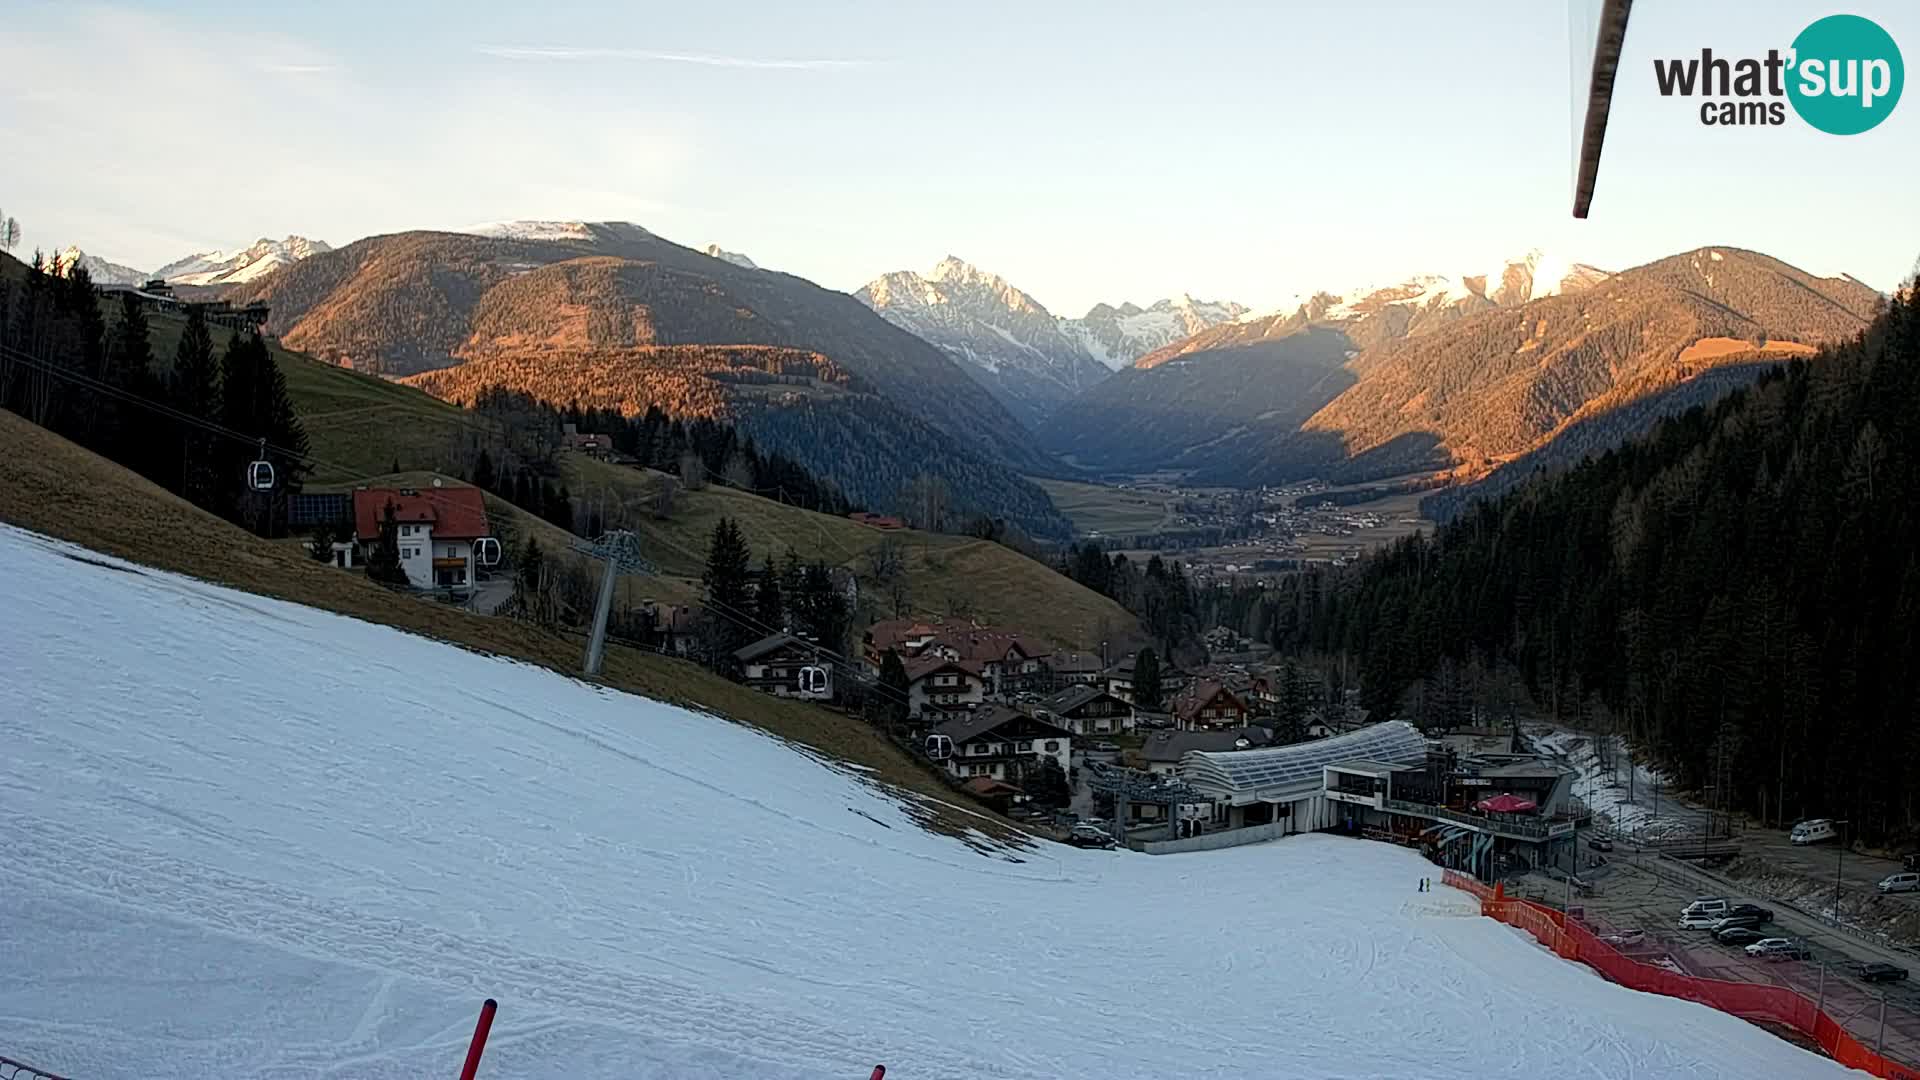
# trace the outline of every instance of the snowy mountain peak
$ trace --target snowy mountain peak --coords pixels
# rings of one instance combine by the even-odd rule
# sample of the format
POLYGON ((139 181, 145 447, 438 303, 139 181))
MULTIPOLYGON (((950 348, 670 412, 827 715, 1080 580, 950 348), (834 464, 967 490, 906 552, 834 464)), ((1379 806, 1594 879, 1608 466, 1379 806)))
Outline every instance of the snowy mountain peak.
POLYGON ((1107 375, 1107 370, 1037 301, 999 276, 982 270, 950 254, 924 274, 901 270, 876 278, 853 295, 883 318, 940 348, 976 374, 1025 424, 1036 425, 1055 407, 1107 375))
POLYGON ((1611 276, 1607 271, 1533 249, 1482 274, 1417 274, 1394 283, 1366 285, 1337 292, 1322 291, 1295 297, 1271 309, 1241 314, 1236 321, 1247 322, 1303 316, 1312 321, 1349 321, 1374 315, 1390 307, 1403 307, 1423 311, 1516 306, 1531 300, 1589 288, 1611 276))
POLYGON ((247 248, 234 251, 214 251, 192 255, 161 267, 153 275, 174 284, 197 285, 239 284, 255 280, 279 268, 332 249, 326 243, 293 235, 277 241, 263 237, 247 248))
POLYGON ((949 253, 935 265, 925 276, 928 281, 944 283, 949 281, 957 283, 968 283, 984 280, 1002 282, 997 276, 985 273, 966 261, 949 253))
POLYGON ((704 250, 705 254, 745 269, 756 270, 760 268, 753 260, 744 254, 728 251, 715 244, 709 244, 704 250))
POLYGON ((588 223, 577 221, 533 220, 515 220, 483 223, 468 226, 454 231, 495 239, 530 240, 565 240, 591 242, 595 239, 588 223))
POLYGON ((1103 303, 1094 305, 1082 319, 1069 321, 1070 329, 1098 361, 1112 369, 1125 368, 1144 355, 1222 323, 1233 321, 1248 310, 1237 302, 1208 302, 1183 292, 1174 297, 1159 299, 1144 308, 1128 300, 1117 307, 1103 303))
POLYGON ((135 269, 87 254, 74 245, 52 256, 53 271, 62 276, 69 274, 77 266, 85 270, 95 285, 142 285, 149 276, 135 269))

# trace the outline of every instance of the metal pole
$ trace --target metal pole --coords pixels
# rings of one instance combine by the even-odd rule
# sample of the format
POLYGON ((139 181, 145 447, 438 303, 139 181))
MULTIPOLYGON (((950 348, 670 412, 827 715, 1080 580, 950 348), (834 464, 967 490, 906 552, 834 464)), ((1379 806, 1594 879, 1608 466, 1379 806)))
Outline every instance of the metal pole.
POLYGON ((1566 901, 1564 907, 1563 930, 1565 918, 1570 918, 1572 896, 1573 892, 1573 875, 1578 863, 1578 820, 1576 816, 1572 835, 1572 845, 1569 859, 1570 867, 1567 878, 1566 887, 1566 901))
POLYGON ((477 1070, 497 1007, 497 1002, 490 998, 484 1002, 459 1080, 474 1080, 477 1070))
POLYGON ((1836 854, 1836 880, 1834 897, 1833 920, 1837 926, 1840 922, 1840 904, 1842 881, 1842 871, 1846 841, 1846 826, 1851 823, 1847 820, 1843 819, 1840 823, 1842 827, 1841 841, 1836 854))
POLYGON ((1816 1007, 1817 1012, 1823 1011, 1824 1003, 1824 982, 1826 962, 1823 958, 1820 963, 1818 989, 1816 1007))
POLYGON ((1884 1046, 1886 1023, 1887 995, 1883 992, 1880 999, 1880 1015, 1879 1034, 1876 1051, 1878 1055, 1884 1056, 1884 1046))
POLYGON ((596 607, 594 621, 585 657, 584 670, 586 675, 593 676, 599 673, 603 657, 607 624, 609 619, 612 597, 616 581, 616 559, 610 553, 605 560, 605 568, 596 607))

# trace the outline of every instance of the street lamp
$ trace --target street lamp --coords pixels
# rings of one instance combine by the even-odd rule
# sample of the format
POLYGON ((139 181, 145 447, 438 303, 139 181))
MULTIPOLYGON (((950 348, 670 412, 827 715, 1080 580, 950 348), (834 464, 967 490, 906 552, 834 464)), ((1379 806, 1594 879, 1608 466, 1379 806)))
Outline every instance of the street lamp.
POLYGON ((1842 827, 1841 841, 1836 854, 1836 876, 1833 913, 1833 921, 1837 926, 1840 922, 1840 902, 1842 881, 1841 874, 1846 844, 1845 826, 1850 825, 1850 819, 1841 819, 1833 823, 1842 827))

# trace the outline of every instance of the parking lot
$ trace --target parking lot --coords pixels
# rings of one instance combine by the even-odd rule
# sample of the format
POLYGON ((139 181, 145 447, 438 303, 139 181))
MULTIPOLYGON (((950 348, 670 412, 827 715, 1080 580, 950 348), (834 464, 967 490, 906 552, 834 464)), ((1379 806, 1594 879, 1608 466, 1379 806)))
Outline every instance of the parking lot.
MULTIPOLYGON (((1594 894, 1573 899, 1583 919, 1602 935, 1631 930, 1643 931, 1645 939, 1620 951, 1644 962, 1665 964, 1689 975, 1727 981, 1788 986, 1819 1002, 1829 1015, 1870 1048, 1881 1044, 1881 1001, 1885 999, 1885 1051, 1898 1060, 1920 1064, 1920 986, 1912 980, 1866 984, 1853 973, 1853 964, 1863 961, 1889 962, 1912 971, 1919 957, 1851 937, 1761 897, 1739 895, 1697 873, 1692 868, 1627 848, 1616 852, 1602 873, 1594 875, 1594 894), (1761 931, 1803 941, 1813 954, 1810 960, 1766 960, 1750 957, 1739 947, 1719 944, 1706 930, 1682 930, 1677 926, 1681 910, 1691 899, 1715 895, 1736 903, 1750 901, 1773 911, 1774 921, 1761 931)), ((1558 906, 1564 902, 1565 883, 1531 874, 1509 885, 1509 892, 1558 906)))

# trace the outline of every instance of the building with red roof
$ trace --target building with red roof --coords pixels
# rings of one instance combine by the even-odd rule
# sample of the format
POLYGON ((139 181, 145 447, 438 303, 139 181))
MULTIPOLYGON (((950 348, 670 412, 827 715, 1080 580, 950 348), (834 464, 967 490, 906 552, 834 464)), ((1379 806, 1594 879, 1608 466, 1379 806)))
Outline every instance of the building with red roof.
POLYGON ((491 534, 483 494, 477 487, 435 487, 424 489, 400 488, 359 488, 353 492, 353 514, 357 555, 363 562, 377 543, 388 506, 393 507, 401 564, 415 588, 449 588, 462 591, 471 589, 475 579, 474 542, 491 534))

